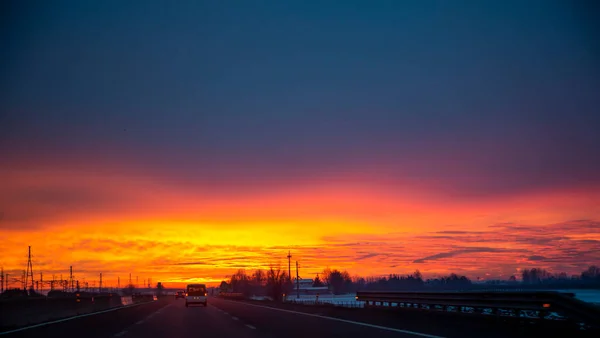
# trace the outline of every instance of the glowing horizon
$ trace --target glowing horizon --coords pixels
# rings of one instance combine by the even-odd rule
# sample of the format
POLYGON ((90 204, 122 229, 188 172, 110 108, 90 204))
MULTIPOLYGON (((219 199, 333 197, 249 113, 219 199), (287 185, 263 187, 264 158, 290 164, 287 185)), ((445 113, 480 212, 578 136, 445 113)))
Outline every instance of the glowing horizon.
MULTIPOLYGON (((599 212, 596 205, 600 192, 593 189, 570 189, 551 193, 547 191, 478 201, 443 199, 441 195, 422 192, 413 197, 385 190, 346 185, 312 186, 252 194, 212 197, 175 186, 162 185, 157 181, 129 180, 130 184, 123 189, 126 177, 111 177, 96 180, 84 172, 73 172, 62 176, 47 170, 47 178, 21 170, 17 172, 3 171, 4 185, 15 193, 33 187, 41 191, 49 191, 49 186, 64 187, 68 181, 72 191, 102 190, 117 197, 126 196, 120 191, 135 186, 161 192, 160 196, 137 195, 137 202, 124 209, 120 198, 98 209, 89 204, 78 213, 68 208, 51 216, 42 213, 36 221, 11 219, 9 212, 24 209, 43 211, 42 205, 28 204, 4 198, 1 202, 9 207, 2 224, 6 239, 2 251, 4 269, 14 278, 19 278, 28 244, 33 246, 35 271, 48 276, 68 273, 68 266, 73 265, 77 276, 91 281, 102 271, 105 285, 116 285, 116 275, 124 278, 130 274, 177 286, 192 281, 215 284, 242 267, 248 271, 273 265, 285 267, 288 249, 300 264, 302 276, 312 278, 326 267, 349 271, 352 275, 371 276, 394 273, 407 274, 418 269, 427 277, 453 273, 463 274, 473 279, 507 278, 524 268, 541 267, 556 272, 579 273, 600 258, 594 250, 600 242, 599 212)), ((65 201, 47 201, 46 208, 65 201)))

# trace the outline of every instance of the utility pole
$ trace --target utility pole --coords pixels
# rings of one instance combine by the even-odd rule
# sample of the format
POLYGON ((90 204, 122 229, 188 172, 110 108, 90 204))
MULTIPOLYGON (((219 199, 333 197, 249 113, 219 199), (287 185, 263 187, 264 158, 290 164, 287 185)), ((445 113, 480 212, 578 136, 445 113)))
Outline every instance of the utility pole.
POLYGON ((298 265, 298 261, 296 261, 296 286, 297 294, 297 298, 299 298, 299 282, 298 265))
POLYGON ((52 276, 52 280, 50 286, 52 292, 54 289, 55 277, 54 273, 52 276))
POLYGON ((33 290, 34 288, 34 279, 32 266, 31 255, 31 246, 28 246, 28 255, 27 270, 25 278, 25 288, 27 288, 27 285, 30 277, 31 280, 30 289, 33 290))
POLYGON ((69 285, 70 289, 69 291, 73 292, 73 275, 72 266, 70 266, 70 274, 69 285))
POLYGON ((291 257, 292 259, 291 253, 292 252, 288 251, 288 257, 287 255, 288 261, 288 277, 291 282, 291 257))
POLYGON ((27 287, 26 282, 26 272, 27 271, 23 270, 22 278, 21 282, 23 290, 26 291, 27 287))
POLYGON ((9 288, 9 275, 8 272, 5 276, 6 280, 5 285, 5 290, 7 290, 8 292, 9 288))
POLYGON ((99 289, 100 294, 102 291, 102 273, 100 273, 99 289))
POLYGON ((129 286, 133 285, 132 284, 132 280, 131 273, 129 273, 129 286))
POLYGON ((44 273, 40 272, 40 285, 39 292, 41 293, 43 290, 43 274, 44 273))

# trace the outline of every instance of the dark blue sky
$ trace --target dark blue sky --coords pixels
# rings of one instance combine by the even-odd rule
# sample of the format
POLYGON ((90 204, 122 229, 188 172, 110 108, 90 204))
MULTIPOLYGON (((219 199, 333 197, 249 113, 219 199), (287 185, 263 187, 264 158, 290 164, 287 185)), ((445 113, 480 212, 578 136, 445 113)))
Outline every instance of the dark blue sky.
POLYGON ((369 181, 401 182, 407 180, 433 185, 454 194, 497 194, 600 183, 600 55, 597 16, 594 1, 326 1, 105 1, 93 4, 82 1, 16 1, 3 9, 0 97, 0 149, 8 166, 129 170, 187 184, 255 184, 354 177, 369 181))

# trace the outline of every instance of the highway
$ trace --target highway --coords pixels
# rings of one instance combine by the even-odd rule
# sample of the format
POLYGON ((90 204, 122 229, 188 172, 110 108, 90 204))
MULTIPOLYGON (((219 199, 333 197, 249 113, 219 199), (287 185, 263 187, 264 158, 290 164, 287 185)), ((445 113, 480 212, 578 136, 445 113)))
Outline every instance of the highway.
POLYGON ((139 325, 134 325, 127 329, 122 337, 234 337, 244 338, 259 337, 364 337, 370 335, 377 335, 377 337, 415 337, 415 335, 409 335, 399 332, 326 319, 247 304, 213 298, 207 308, 201 306, 185 308, 183 301, 170 303, 154 317, 139 325))
MULTIPOLYGON (((421 337, 506 337, 507 331, 503 333, 485 326, 476 320, 469 321, 469 325, 452 320, 424 316, 416 317, 400 316, 390 313, 376 313, 364 317, 364 312, 350 311, 326 310, 314 308, 273 308, 254 303, 245 303, 213 298, 209 298, 209 307, 197 306, 186 308, 183 300, 168 299, 125 309, 98 314, 25 330, 0 337, 69 337, 73 336, 98 337, 148 338, 157 337, 234 337, 238 338, 261 337, 288 337, 292 338, 309 337, 375 337, 379 338, 394 337, 412 338, 421 337)), ((520 334, 510 334, 511 338, 521 336, 520 334)))

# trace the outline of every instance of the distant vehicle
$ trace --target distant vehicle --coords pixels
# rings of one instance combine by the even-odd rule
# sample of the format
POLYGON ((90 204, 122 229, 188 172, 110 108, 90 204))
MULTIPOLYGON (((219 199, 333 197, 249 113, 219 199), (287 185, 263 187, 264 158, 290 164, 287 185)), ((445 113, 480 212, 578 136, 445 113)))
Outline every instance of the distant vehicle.
POLYGON ((177 291, 175 294, 175 299, 181 298, 185 298, 185 293, 182 291, 177 291))
POLYGON ((188 284, 186 290, 186 301, 185 305, 187 307, 192 304, 201 304, 207 307, 207 290, 205 284, 188 284))

